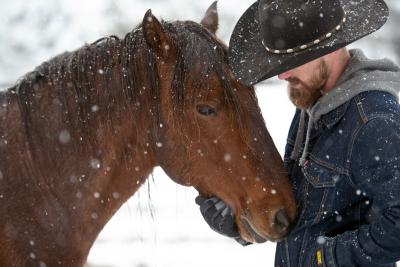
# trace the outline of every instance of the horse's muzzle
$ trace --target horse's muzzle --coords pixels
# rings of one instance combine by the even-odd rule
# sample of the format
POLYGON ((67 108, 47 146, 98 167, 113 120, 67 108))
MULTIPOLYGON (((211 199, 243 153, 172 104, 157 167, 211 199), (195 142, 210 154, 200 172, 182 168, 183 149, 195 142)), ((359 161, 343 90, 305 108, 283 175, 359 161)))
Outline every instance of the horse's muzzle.
POLYGON ((290 228, 291 224, 290 219, 288 215, 285 210, 281 209, 275 215, 274 224, 273 222, 273 227, 275 231, 278 235, 282 235, 285 236, 288 232, 290 228))
POLYGON ((251 236, 254 242, 258 243, 262 243, 266 241, 279 241, 286 237, 290 230, 292 225, 290 218, 285 210, 281 209, 276 212, 271 226, 272 233, 267 234, 260 231, 252 224, 250 219, 245 216, 241 216, 240 220, 247 233, 251 236))

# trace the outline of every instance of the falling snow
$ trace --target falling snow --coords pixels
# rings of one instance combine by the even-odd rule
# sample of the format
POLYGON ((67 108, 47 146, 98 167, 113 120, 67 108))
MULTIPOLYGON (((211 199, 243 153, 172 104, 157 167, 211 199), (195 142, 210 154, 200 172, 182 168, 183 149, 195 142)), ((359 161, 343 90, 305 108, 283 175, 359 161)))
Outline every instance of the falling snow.
POLYGON ((101 166, 100 160, 95 158, 92 158, 90 161, 90 167, 94 169, 99 169, 101 166))
POLYGON ((316 241, 317 241, 317 244, 322 245, 324 245, 326 242, 327 241, 325 237, 321 236, 319 236, 316 241))
POLYGON ((99 111, 99 106, 98 105, 94 105, 91 107, 91 111, 94 113, 98 111, 99 111))
MULTIPOLYGON (((180 254, 170 253, 176 248, 182 248, 178 246, 182 241, 179 239, 184 240, 191 234, 190 238, 199 242, 207 241, 203 250, 213 253, 215 250, 219 251, 223 260, 223 264, 216 264, 216 266, 223 266, 227 265, 232 266, 272 266, 273 259, 274 244, 270 243, 246 248, 246 253, 251 253, 251 251, 260 251, 258 252, 253 252, 255 256, 243 257, 242 248, 238 249, 226 240, 219 237, 207 229, 205 225, 200 224, 201 218, 197 217, 192 220, 187 218, 186 214, 192 215, 191 211, 194 211, 195 206, 188 206, 187 202, 191 202, 188 196, 195 195, 194 191, 185 191, 182 203, 178 201, 173 196, 171 202, 164 206, 165 210, 169 209, 176 210, 176 215, 172 216, 173 212, 168 214, 167 219, 173 218, 173 223, 170 223, 168 230, 176 228, 176 224, 184 227, 179 227, 179 232, 174 232, 172 231, 168 232, 168 238, 163 239, 160 237, 163 233, 161 227, 156 227, 155 223, 146 225, 146 227, 140 225, 141 218, 134 220, 128 216, 128 222, 123 222, 128 226, 124 229, 120 230, 120 226, 114 227, 117 228, 114 232, 99 238, 104 242, 99 242, 98 245, 101 249, 96 251, 96 248, 93 249, 93 254, 89 258, 91 262, 103 262, 95 259, 95 257, 99 258, 103 258, 103 261, 110 260, 109 266, 122 266, 127 263, 117 264, 124 262, 125 257, 132 255, 131 250, 121 257, 123 249, 113 249, 114 245, 110 247, 106 244, 105 240, 117 240, 123 244, 121 248, 125 248, 128 238, 131 240, 139 240, 140 245, 139 248, 144 250, 145 252, 147 247, 157 248, 152 251, 158 251, 157 256, 169 258, 173 258, 180 254), (153 231, 153 235, 147 235, 142 232, 138 236, 127 237, 129 231, 133 231, 132 228, 138 231, 151 227, 150 231, 153 231), (201 233, 200 237, 190 231, 191 229, 182 229, 187 226, 180 221, 190 222, 189 228, 193 227, 201 233), (180 241, 171 245, 170 243, 164 249, 163 245, 164 240, 178 240, 180 241), (103 253, 105 247, 109 251, 114 251, 111 253, 103 253), (116 234, 121 240, 113 239, 116 234), (254 265, 247 262, 252 260, 254 258, 254 265), (147 240, 154 240, 157 235, 157 242, 147 240), (159 251, 166 250, 165 255, 159 251), (239 264, 240 261, 244 261, 246 258, 246 262, 239 264), (232 260, 232 264, 226 263, 232 260), (184 219, 181 214, 185 215, 184 219), (134 227, 131 225, 135 223, 134 227), (181 204, 185 202, 187 204, 181 204)), ((108 32, 113 33, 113 31, 109 30, 107 23, 111 24, 109 20, 103 16, 97 16, 100 18, 94 18, 87 16, 86 22, 63 29, 63 38, 60 38, 61 42, 66 42, 66 47, 62 46, 57 43, 51 47, 47 47, 48 45, 46 41, 34 41, 38 38, 34 38, 25 42, 27 44, 33 48, 30 48, 24 53, 19 52, 20 56, 19 55, 15 61, 15 57, 4 57, 16 62, 12 64, 5 62, 5 66, 10 65, 10 68, 3 68, 3 70, 0 74, 0 79, 2 83, 10 84, 10 77, 17 77, 29 70, 39 63, 61 51, 75 47, 86 41, 90 41, 87 36, 90 36, 89 39, 96 39, 99 35, 99 31, 103 36, 108 32), (75 33, 71 34, 69 29, 75 30, 80 28, 89 29, 97 32, 92 35, 87 33, 90 31, 78 34, 75 33), (75 41, 76 36, 85 36, 84 40, 75 41), (29 53, 34 54, 35 59, 33 60, 28 57, 29 53), (46 52, 40 52, 48 50, 50 54, 46 54, 46 52), (47 44, 42 46, 42 42, 47 44), (18 59, 18 57, 20 57, 25 60, 18 59), (19 72, 15 75, 16 70, 19 72), (9 74, 11 70, 13 73, 9 74)), ((201 12, 200 5, 203 9, 207 4, 197 4, 172 1, 167 1, 164 3, 156 3, 151 5, 154 14, 170 17, 175 17, 180 16, 184 18, 193 17, 197 17, 201 12), (176 6, 180 6, 179 10, 176 6)), ((289 123, 290 115, 286 116, 285 113, 292 114, 292 110, 288 104, 281 113, 282 118, 277 119, 275 115, 273 116, 266 114, 267 118, 266 120, 270 131, 272 130, 272 135, 277 142, 278 149, 283 149, 286 130, 289 126, 284 123, 289 123)), ((228 16, 231 21, 227 23, 223 21, 221 24, 221 31, 225 31, 225 36, 229 36, 231 28, 241 12, 243 12, 247 6, 253 3, 254 1, 247 2, 245 1, 240 1, 233 4, 223 6, 223 3, 219 3, 222 5, 221 9, 227 11, 228 16), (230 8, 230 6, 234 6, 234 8, 230 8)), ((282 88, 272 89, 272 93, 260 92, 268 88, 263 88, 257 93, 261 96, 269 96, 260 100, 260 104, 268 103, 274 107, 270 111, 282 110, 283 101, 277 101, 276 98, 280 100, 287 99, 284 91, 282 95, 281 92, 285 90, 282 88), (269 101, 268 97, 271 99, 273 95, 274 101, 269 101)), ((131 27, 133 17, 137 21, 141 20, 145 11, 150 7, 148 3, 144 1, 134 2, 135 9, 129 8, 125 8, 131 12, 134 12, 134 15, 129 15, 127 20, 131 27)), ((79 2, 80 4, 75 3, 78 7, 83 6, 76 11, 71 12, 74 2, 73 0, 71 5, 60 4, 66 12, 70 12, 68 16, 68 21, 73 21, 75 14, 84 14, 86 4, 79 2)), ((13 45, 9 40, 13 38, 13 33, 18 31, 18 27, 22 28, 20 24, 19 26, 14 28, 13 32, 3 31, 9 35, 9 38, 3 40, 3 46, 10 42, 13 45)), ((158 264, 151 264, 152 262, 150 259, 150 264, 145 260, 142 259, 137 263, 128 266, 155 266, 158 264)), ((61 137, 62 132, 60 132, 58 137, 61 144, 68 144, 71 140, 71 136, 65 139, 66 138, 61 137)), ((45 37, 53 39, 55 35, 48 31, 47 32, 39 27, 35 27, 42 31, 44 39, 45 37)), ((381 49, 378 51, 370 51, 371 54, 380 56, 389 49, 381 49)), ((71 176, 70 183, 76 183, 84 178, 84 177, 71 176)), ((99 161, 94 163, 95 164, 90 163, 90 167, 94 169, 99 169, 101 166, 99 161)), ((53 6, 53 4, 43 1, 45 7, 48 7, 49 11, 53 6)), ((172 192, 176 194, 180 192, 175 185, 172 185, 172 192)), ((322 244, 326 242, 325 237, 319 237, 317 242, 322 244)), ((38 261, 38 267, 47 267, 46 263, 42 261, 38 261)), ((116 199, 120 197, 119 193, 115 192, 111 194, 114 199, 116 199)), ((89 10, 96 13, 97 5, 92 5, 89 10)), ((92 112, 97 112, 100 108, 96 105, 91 108, 92 112)), ((95 3, 98 4, 99 10, 104 6, 102 0, 95 3)), ((76 192, 76 198, 82 198, 83 194, 80 192, 76 192)), ((161 217, 163 211, 160 211, 158 215, 160 215, 157 222, 164 221, 161 217)), ((97 213, 91 213, 91 216, 94 220, 98 218, 97 213)), ((60 10, 60 20, 55 21, 62 21, 64 10, 60 10)), ((365 194, 361 190, 356 190, 357 195, 365 194)), ((33 252, 28 257, 40 257, 33 252)), ((183 242, 183 243, 183 249, 187 247, 188 243, 183 242)), ((3 24, 7 23, 7 18, 3 17, 3 24)), ((0 170, 0 180, 3 180, 3 174, 0 170)), ((31 246, 35 245, 33 240, 28 242, 31 246)), ((98 74, 103 75, 105 70, 100 70, 98 74)), ((28 12, 31 8, 27 3, 26 9, 28 12)), ((30 19, 32 18, 27 11, 26 17, 30 19)), ((171 190, 164 195, 170 196, 171 190)), ((269 107, 261 107, 268 111, 269 111, 269 107)), ((22 29, 22 32, 31 32, 24 29, 22 29)), ((136 243, 132 242, 132 246, 135 248, 136 243)), ((339 134, 343 134, 343 130, 339 130, 339 134)), ((124 20, 121 16, 117 21, 124 20)), ((5 13, 8 8, 2 8, 5 13)), ((204 266, 204 264, 198 263, 200 264, 195 266, 204 266)), ((180 264, 170 264, 177 267, 180 264)), ((5 4, 14 2, 4 1, 5 4)), ((134 169, 139 172, 139 167, 134 169)), ((39 36, 36 34, 32 34, 32 36, 39 36)), ((390 58, 394 58, 394 56, 389 55, 390 58)), ((229 155, 229 162, 231 159, 231 155, 229 155)), ((4 50, 6 54, 8 53, 5 48, 4 50)), ((57 134, 55 134, 54 138, 57 138, 57 134)), ((188 251, 187 255, 192 255, 188 251)), ((319 16, 323 17, 322 12, 319 16)), ((250 204, 251 199, 247 200, 250 204)), ((226 15, 225 16, 221 16, 223 20, 226 15)), ((52 25, 51 27, 54 27, 54 21, 52 25)), ((26 34, 26 36, 31 36, 30 34, 26 34)), ((271 114, 274 112, 265 112, 271 114)), ((199 214, 193 212, 196 216, 199 214)), ((341 215, 337 215, 336 219, 340 216, 341 215)), ((53 21, 48 22, 49 25, 53 21)), ((56 28, 54 32, 58 32, 56 28)), ((266 85, 270 87, 270 83, 266 85)), ((219 141, 215 140, 215 144, 219 141)), ((259 176, 256 180, 260 180, 259 176)), ((162 123, 159 127, 162 128, 162 123)), ((164 197, 164 202, 167 202, 164 197)), ((68 182, 68 176, 66 176, 67 180, 68 182)), ((48 8, 42 8, 45 10, 48 8)), ((136 260, 130 260, 133 262, 136 260)), ((189 189, 181 189, 185 190, 189 189)))
POLYGON ((76 197, 79 199, 81 199, 83 196, 82 192, 78 191, 76 194, 76 197))
POLYGON ((70 135, 69 131, 65 130, 62 130, 59 135, 59 140, 61 144, 65 144, 69 143, 71 139, 71 135, 70 135))
POLYGON ((224 159, 226 162, 230 162, 232 159, 232 158, 231 154, 227 153, 224 155, 224 159))

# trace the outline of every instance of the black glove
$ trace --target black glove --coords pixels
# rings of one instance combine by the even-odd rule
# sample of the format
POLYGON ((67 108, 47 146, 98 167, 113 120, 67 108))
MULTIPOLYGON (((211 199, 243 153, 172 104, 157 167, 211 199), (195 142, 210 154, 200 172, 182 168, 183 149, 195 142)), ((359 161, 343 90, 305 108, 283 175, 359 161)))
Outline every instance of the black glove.
POLYGON ((225 236, 233 238, 239 243, 244 246, 251 244, 241 238, 233 214, 232 209, 221 200, 215 197, 207 198, 201 196, 197 196, 195 200, 196 204, 200 205, 200 211, 203 217, 210 227, 212 229, 218 233, 225 236))

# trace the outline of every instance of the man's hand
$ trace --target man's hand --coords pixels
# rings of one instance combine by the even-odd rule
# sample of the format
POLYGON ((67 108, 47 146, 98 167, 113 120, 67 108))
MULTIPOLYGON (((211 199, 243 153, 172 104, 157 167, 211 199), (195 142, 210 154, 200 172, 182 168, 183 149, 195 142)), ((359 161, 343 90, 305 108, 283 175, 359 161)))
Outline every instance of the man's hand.
POLYGON ((250 244, 252 244, 242 239, 240 236, 237 225, 236 225, 232 209, 221 200, 215 197, 207 198, 201 196, 197 196, 195 200, 196 204, 200 205, 200 210, 203 217, 208 224, 213 230, 222 235, 233 238, 239 243, 244 246, 250 244))

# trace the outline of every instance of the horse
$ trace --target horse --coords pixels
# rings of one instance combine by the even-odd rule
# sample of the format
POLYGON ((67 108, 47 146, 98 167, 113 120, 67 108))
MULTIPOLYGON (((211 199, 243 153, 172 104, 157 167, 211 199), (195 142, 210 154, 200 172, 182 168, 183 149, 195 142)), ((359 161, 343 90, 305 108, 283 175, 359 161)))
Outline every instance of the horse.
POLYGON ((127 199, 133 195, 157 166, 161 167, 172 180, 181 185, 192 186, 203 196, 218 196, 232 208, 241 237, 250 242, 276 241, 286 236, 296 215, 296 207, 290 183, 279 154, 265 126, 253 87, 246 87, 233 77, 228 65, 227 46, 216 36, 218 16, 215 2, 208 10, 200 24, 190 21, 159 21, 150 10, 144 15, 143 22, 121 39, 115 36, 105 37, 71 52, 65 52, 43 63, 0 94, 0 266, 83 266, 93 242, 106 223, 127 199))

